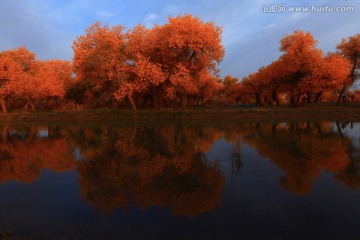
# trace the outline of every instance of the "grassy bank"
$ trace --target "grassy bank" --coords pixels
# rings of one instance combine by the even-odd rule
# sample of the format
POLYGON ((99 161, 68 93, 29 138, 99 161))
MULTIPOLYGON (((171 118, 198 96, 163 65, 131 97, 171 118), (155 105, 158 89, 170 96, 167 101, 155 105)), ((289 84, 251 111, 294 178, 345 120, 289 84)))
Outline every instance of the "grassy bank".
POLYGON ((318 104, 310 104, 295 108, 287 107, 276 107, 272 106, 264 107, 244 107, 236 106, 216 108, 217 107, 200 107, 183 110, 167 109, 162 109, 156 110, 152 109, 140 110, 134 113, 130 110, 114 109, 116 108, 76 110, 57 111, 47 112, 49 111, 29 112, 20 111, 10 113, 7 117, 1 113, 0 122, 28 122, 49 123, 72 123, 76 122, 81 123, 109 121, 117 122, 130 123, 138 122, 138 123, 171 122, 176 121, 207 122, 250 121, 316 121, 320 120, 325 121, 351 121, 353 122, 360 121, 360 103, 343 104, 339 105, 322 103, 318 104))

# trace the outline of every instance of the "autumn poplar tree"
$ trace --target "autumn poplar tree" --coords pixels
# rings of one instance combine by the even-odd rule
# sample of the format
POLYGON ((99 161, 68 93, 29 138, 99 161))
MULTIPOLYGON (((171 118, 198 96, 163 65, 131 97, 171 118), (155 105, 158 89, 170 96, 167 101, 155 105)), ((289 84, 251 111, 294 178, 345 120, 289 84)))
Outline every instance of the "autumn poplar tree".
POLYGON ((323 59, 323 54, 321 50, 317 48, 317 41, 313 37, 311 33, 307 32, 306 33, 300 30, 296 30, 292 35, 286 35, 281 39, 280 44, 280 50, 285 53, 280 57, 281 61, 286 62, 286 69, 290 75, 288 79, 289 90, 291 97, 291 106, 297 106, 299 102, 299 99, 304 90, 300 88, 303 80, 311 75, 314 69, 318 68, 321 63, 322 57, 323 59))
POLYGON ((142 92, 150 88, 153 104, 156 108, 160 92, 165 92, 167 98, 173 100, 180 99, 181 107, 185 108, 187 104, 187 99, 189 95, 197 95, 205 82, 202 79, 204 70, 213 75, 217 74, 217 65, 222 59, 224 55, 224 49, 221 43, 221 28, 216 26, 211 22, 203 22, 198 18, 187 14, 185 15, 172 18, 170 17, 165 25, 160 26, 156 25, 152 29, 148 30, 141 26, 138 26, 130 31, 128 46, 132 62, 130 62, 134 67, 134 78, 126 84, 120 87, 115 94, 116 99, 120 100, 124 98, 126 92, 142 92))
POLYGON ((223 89, 223 84, 222 84, 220 79, 214 76, 208 72, 204 71, 199 73, 198 78, 198 83, 197 85, 198 89, 196 93, 192 95, 195 101, 196 106, 197 105, 201 105, 205 104, 205 103, 213 100, 214 98, 219 97, 223 89))
POLYGON ((312 73, 304 78, 300 85, 301 89, 307 93, 308 102, 311 102, 311 95, 314 95, 314 102, 319 102, 322 95, 326 92, 331 92, 341 88, 349 84, 350 80, 349 76, 350 64, 348 60, 337 54, 329 54, 325 57, 323 57, 319 65, 312 69, 312 73))
POLYGON ((51 98, 55 98, 62 99, 65 95, 66 88, 69 84, 72 73, 72 67, 70 61, 60 60, 49 60, 45 61, 37 61, 37 68, 33 80, 32 87, 29 92, 33 99, 38 101, 43 100, 48 100, 51 98))
POLYGON ((269 65, 266 68, 267 86, 270 92, 272 101, 276 104, 274 105, 280 106, 281 104, 279 97, 279 94, 286 92, 286 89, 288 89, 289 83, 289 72, 287 71, 286 64, 283 60, 279 59, 275 61, 274 61, 269 65))
MULTIPOLYGON (((86 29, 86 34, 78 36, 73 43, 74 56, 73 61, 74 71, 79 81, 84 82, 85 89, 94 101, 97 106, 102 106, 106 104, 106 102, 111 102, 113 98, 113 94, 115 90, 122 86, 124 82, 123 67, 126 61, 125 52, 125 35, 123 32, 124 27, 120 25, 112 27, 105 25, 101 25, 98 21, 86 29)), ((125 96, 129 97, 130 102, 133 103, 131 95, 125 93, 125 96)))
POLYGON ((349 37, 346 39, 344 38, 336 47, 338 51, 341 55, 349 60, 351 64, 351 68, 349 76, 350 81, 344 83, 340 91, 339 92, 338 102, 340 102, 342 97, 345 92, 355 81, 359 79, 360 61, 360 34, 356 34, 356 35, 349 37))
POLYGON ((0 101, 3 113, 6 115, 8 114, 8 111, 6 103, 6 98, 11 94, 11 90, 13 86, 16 86, 19 81, 19 80, 23 79, 24 75, 21 68, 18 63, 17 63, 12 59, 9 57, 5 57, 1 55, 0 56, 0 101))
POLYGON ((249 74, 250 75, 246 77, 242 80, 242 84, 250 88, 252 93, 255 97, 256 104, 261 105, 264 103, 262 99, 262 96, 264 92, 268 89, 269 79, 267 75, 267 68, 265 67, 261 67, 257 72, 249 74))
POLYGON ((0 102, 4 113, 7 114, 6 99, 10 97, 14 99, 26 99, 25 108, 29 106, 35 111, 36 111, 35 103, 51 97, 57 97, 62 98, 65 93, 65 89, 72 73, 72 68, 70 62, 61 60, 57 60, 39 61, 35 59, 35 54, 24 47, 14 48, 0 53, 0 77, 1 81, 0 98, 0 102))
POLYGON ((233 96, 233 91, 235 87, 235 85, 237 85, 239 81, 239 79, 235 77, 230 76, 232 75, 228 75, 221 81, 223 85, 222 94, 226 99, 226 101, 230 100, 228 99, 237 98, 233 96))
MULTIPOLYGON (((9 78, 4 77, 6 83, 3 87, 2 92, 2 97, 5 98, 10 96, 16 98, 21 98, 26 99, 28 103, 32 104, 30 95, 30 91, 32 88, 32 82, 35 71, 35 54, 31 52, 25 47, 21 47, 10 50, 7 50, 0 53, 0 58, 4 58, 3 64, 4 64, 2 69, 3 75, 9 78), (10 58, 14 62, 10 63, 10 58), (5 65, 10 64, 9 68, 5 65), (17 64, 16 68, 14 64, 17 64)), ((2 98, 1 103, 2 107, 5 114, 7 113, 5 100, 2 98)))
POLYGON ((224 55, 224 49, 221 43, 221 36, 222 30, 212 22, 205 23, 196 17, 186 14, 186 15, 168 19, 168 23, 159 29, 159 36, 162 41, 158 41, 158 46, 161 50, 161 55, 162 61, 168 73, 171 84, 171 88, 180 99, 182 109, 186 106, 187 94, 198 91, 196 84, 199 80, 197 76, 199 72, 206 70, 216 75, 217 70, 216 66, 222 59, 224 55))
POLYGON ((166 76, 161 63, 157 59, 159 58, 158 51, 154 46, 158 40, 156 35, 156 31, 152 29, 148 29, 144 26, 139 24, 126 33, 126 54, 127 58, 126 67, 124 68, 126 77, 126 83, 121 86, 115 94, 115 99, 120 100, 127 96, 131 96, 141 94, 144 103, 150 97, 153 108, 159 108, 160 93, 166 80, 166 76))

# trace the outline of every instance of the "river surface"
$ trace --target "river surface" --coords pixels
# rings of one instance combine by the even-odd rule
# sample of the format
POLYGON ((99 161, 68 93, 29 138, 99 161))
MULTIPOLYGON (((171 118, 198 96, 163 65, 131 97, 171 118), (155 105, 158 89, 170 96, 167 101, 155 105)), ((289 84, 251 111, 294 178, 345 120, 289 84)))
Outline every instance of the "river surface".
POLYGON ((103 122, 95 125, 47 125, 26 124, 16 125, 6 124, 0 126, 0 230, 29 239, 261 239, 359 239, 360 220, 360 124, 335 122, 289 122, 267 123, 246 122, 227 124, 200 124, 116 125, 103 122))

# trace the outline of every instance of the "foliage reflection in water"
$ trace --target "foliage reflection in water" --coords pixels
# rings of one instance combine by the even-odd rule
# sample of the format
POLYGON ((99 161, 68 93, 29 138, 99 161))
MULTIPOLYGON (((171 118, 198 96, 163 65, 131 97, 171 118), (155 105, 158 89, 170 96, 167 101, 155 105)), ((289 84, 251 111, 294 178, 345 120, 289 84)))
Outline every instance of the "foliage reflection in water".
MULTIPOLYGON (((70 172, 76 173, 77 181, 70 183, 77 186, 77 193, 83 201, 79 205, 84 212, 92 211, 84 208, 89 204, 99 217, 91 214, 92 221, 97 223, 119 211, 133 211, 139 209, 151 211, 152 207, 169 211, 166 218, 186 217, 184 221, 195 226, 206 217, 211 220, 215 215, 218 220, 227 221, 227 204, 231 205, 231 201, 228 197, 232 183, 247 176, 247 167, 255 158, 270 162, 274 168, 268 171, 277 172, 277 185, 286 192, 290 192, 294 197, 310 195, 323 172, 330 174, 333 181, 341 184, 344 188, 353 189, 356 195, 360 186, 360 165, 359 124, 316 122, 296 122, 294 123, 240 123, 223 126, 186 126, 181 124, 160 126, 111 126, 106 124, 94 127, 80 126, 21 126, 3 125, 0 149, 0 191, 3 197, 7 195, 14 185, 24 183, 30 186, 41 180, 41 176, 48 168, 55 174, 70 172), (226 148, 215 149, 214 145, 222 142, 226 148), (228 156, 227 159, 217 157, 218 153, 231 150, 221 156, 228 156), (249 154, 249 149, 255 150, 257 155, 249 154)), ((32 228, 41 227, 43 231, 23 228, 14 221, 10 224, 2 219, 0 228, 11 229, 34 237, 64 234, 68 237, 75 236, 71 230, 63 232, 54 231, 44 223, 39 226, 32 224, 32 228)), ((244 188, 251 193, 244 196, 251 196, 257 191, 251 183, 252 179, 262 177, 258 173, 250 178, 250 184, 244 188)), ((7 206, 2 205, 1 216, 4 220, 11 210, 3 211, 7 206)), ((89 232, 77 232, 82 236, 97 236, 89 232)), ((53 203, 54 213, 64 208, 53 203)), ((267 197, 275 198, 281 193, 276 193, 267 197)), ((202 236, 201 228, 194 236, 202 236)), ((222 230, 218 229, 214 232, 221 235, 222 230)), ((121 236, 114 232, 108 236, 121 236)), ((53 194, 63 194, 66 189, 53 194)), ((239 194, 232 192, 234 199, 239 194)), ((65 201, 74 201, 74 196, 65 201)), ((46 206, 46 192, 43 200, 46 206)))

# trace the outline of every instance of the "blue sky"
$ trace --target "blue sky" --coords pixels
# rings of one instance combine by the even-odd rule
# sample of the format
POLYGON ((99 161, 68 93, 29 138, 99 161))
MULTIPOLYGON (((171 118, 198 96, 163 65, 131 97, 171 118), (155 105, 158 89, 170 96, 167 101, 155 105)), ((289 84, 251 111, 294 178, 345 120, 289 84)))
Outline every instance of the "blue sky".
POLYGON ((269 64, 280 55, 278 42, 285 34, 289 34, 298 29, 311 32, 318 41, 318 46, 326 52, 333 51, 340 40, 345 37, 360 33, 360 1, 356 0, 219 0, 156 0, 152 1, 146 0, 119 1, 114 0, 0 0, 0 51, 24 45, 36 54, 38 59, 60 59, 71 60, 73 53, 71 48, 72 42, 76 36, 83 34, 86 28, 97 20, 112 25, 123 25, 130 28, 139 23, 150 27, 154 24, 162 24, 166 22, 168 16, 175 16, 187 13, 197 16, 206 21, 214 21, 216 25, 223 27, 223 42, 226 51, 224 59, 220 66, 221 76, 230 74, 241 79, 250 73, 256 71, 259 67, 269 64), (302 12, 294 13, 287 9, 292 6, 314 6, 353 6, 355 11, 344 13, 315 12, 309 13, 302 12), (264 5, 286 5, 286 11, 282 13, 266 13, 262 11, 264 5))

